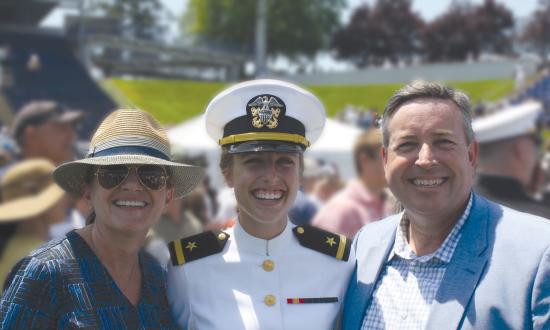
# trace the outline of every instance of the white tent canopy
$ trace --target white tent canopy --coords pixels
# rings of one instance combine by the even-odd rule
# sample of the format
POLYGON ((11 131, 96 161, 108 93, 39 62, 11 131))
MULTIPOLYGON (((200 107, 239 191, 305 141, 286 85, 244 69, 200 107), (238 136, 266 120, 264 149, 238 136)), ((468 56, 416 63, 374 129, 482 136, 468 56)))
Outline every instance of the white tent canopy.
MULTIPOLYGON (((328 118, 321 136, 306 152, 306 156, 336 164, 343 179, 348 179, 354 177, 355 173, 352 154, 353 145, 357 137, 362 131, 360 128, 328 118)), ((168 136, 171 143, 174 154, 180 154, 196 156, 201 154, 206 156, 209 165, 207 171, 212 183, 216 187, 221 187, 224 183, 218 166, 220 154, 220 148, 215 142, 211 140, 206 131, 204 123, 204 116, 200 115, 171 128, 168 129, 168 136)))

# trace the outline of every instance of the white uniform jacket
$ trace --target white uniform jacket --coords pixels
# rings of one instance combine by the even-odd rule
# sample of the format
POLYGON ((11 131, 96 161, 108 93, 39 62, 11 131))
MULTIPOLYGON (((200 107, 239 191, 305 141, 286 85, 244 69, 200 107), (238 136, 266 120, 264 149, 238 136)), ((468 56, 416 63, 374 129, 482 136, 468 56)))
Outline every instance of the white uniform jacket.
MULTIPOLYGON (((355 255, 351 255, 344 261, 301 245, 292 230, 294 226, 289 223, 280 235, 270 240, 260 239, 247 234, 237 221, 236 226, 226 232, 230 236, 220 252, 175 266, 170 263, 168 274, 168 296, 173 313, 179 325, 185 329, 229 329, 233 330, 246 329, 310 329, 315 330, 332 329, 335 325, 343 300, 346 287, 354 266, 355 255)), ((318 244, 337 247, 329 236, 318 244)), ((194 249, 194 242, 187 241, 183 249, 189 248, 194 249)), ((296 228, 298 233, 303 232, 303 228, 296 228)))

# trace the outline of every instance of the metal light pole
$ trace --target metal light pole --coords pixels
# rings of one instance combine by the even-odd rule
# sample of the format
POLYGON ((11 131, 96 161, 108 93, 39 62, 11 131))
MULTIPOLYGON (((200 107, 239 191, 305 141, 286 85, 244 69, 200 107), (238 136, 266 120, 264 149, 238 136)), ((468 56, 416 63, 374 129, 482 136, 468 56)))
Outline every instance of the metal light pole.
POLYGON ((266 75, 267 71, 266 64, 266 44, 267 26, 266 22, 267 18, 267 0, 257 0, 256 26, 255 35, 255 74, 256 78, 258 78, 266 75))
POLYGON ((78 37, 79 55, 82 62, 87 66, 89 65, 89 61, 86 36, 86 21, 88 13, 87 10, 87 0, 79 0, 79 24, 78 37))

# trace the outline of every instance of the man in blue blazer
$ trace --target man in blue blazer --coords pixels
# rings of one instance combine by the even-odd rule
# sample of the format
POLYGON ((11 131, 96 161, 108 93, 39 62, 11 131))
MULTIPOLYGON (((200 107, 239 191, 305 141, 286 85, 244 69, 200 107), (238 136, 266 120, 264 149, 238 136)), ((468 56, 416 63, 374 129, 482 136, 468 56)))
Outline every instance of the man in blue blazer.
POLYGON ((366 225, 356 236, 353 247, 357 258, 356 270, 349 285, 344 306, 343 329, 550 329, 550 220, 512 210, 492 202, 472 192, 479 148, 471 127, 471 109, 468 97, 462 93, 438 83, 415 81, 396 92, 387 105, 382 120, 383 148, 382 152, 388 185, 403 207, 404 212, 381 221, 366 225))

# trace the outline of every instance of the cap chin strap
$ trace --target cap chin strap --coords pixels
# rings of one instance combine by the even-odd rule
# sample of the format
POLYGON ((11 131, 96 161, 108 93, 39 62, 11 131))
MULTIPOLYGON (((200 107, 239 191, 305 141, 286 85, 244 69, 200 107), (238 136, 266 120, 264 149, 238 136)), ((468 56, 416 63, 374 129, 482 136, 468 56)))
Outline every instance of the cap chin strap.
POLYGON ((289 153, 295 153, 300 154, 305 151, 305 147, 302 145, 289 142, 273 141, 249 141, 247 142, 238 143, 225 146, 222 147, 226 149, 228 153, 233 154, 245 153, 264 152, 289 153))
POLYGON ((227 136, 219 140, 219 145, 222 146, 229 144, 233 144, 241 142, 264 140, 290 142, 303 145, 305 147, 309 147, 310 143, 305 137, 298 134, 283 133, 277 132, 249 132, 251 133, 246 133, 227 136))

